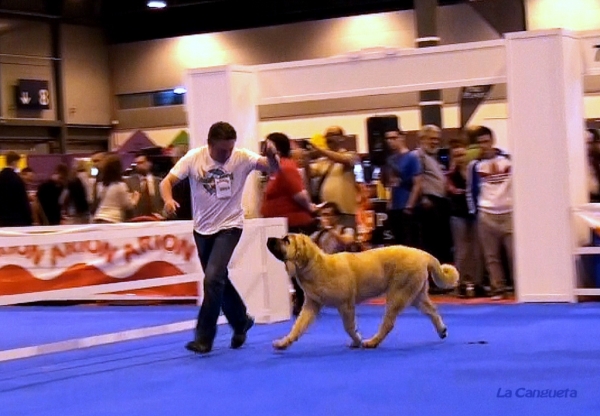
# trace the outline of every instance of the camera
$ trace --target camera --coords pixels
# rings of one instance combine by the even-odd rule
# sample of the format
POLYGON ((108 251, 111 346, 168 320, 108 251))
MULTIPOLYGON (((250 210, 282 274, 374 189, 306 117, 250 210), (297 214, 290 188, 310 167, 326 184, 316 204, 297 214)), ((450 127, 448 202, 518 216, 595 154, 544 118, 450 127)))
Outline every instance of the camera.
POLYGON ((314 147, 310 142, 308 139, 298 139, 297 142, 300 148, 304 150, 308 150, 309 151, 314 149, 314 147))

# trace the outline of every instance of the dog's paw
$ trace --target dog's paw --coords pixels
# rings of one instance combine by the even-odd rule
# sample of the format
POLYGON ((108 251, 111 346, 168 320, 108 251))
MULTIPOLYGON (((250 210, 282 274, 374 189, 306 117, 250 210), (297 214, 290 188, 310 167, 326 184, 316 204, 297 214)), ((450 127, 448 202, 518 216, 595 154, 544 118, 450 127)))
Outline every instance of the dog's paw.
POLYGON ((359 334, 359 339, 355 341, 356 340, 352 340, 348 345, 349 348, 354 349, 361 348, 362 346, 362 341, 359 334))
POLYGON ((273 347, 278 350, 283 350, 287 349, 290 345, 291 343, 285 338, 281 338, 283 339, 280 339, 273 341, 273 347))
POLYGON ((370 339, 362 342, 362 347, 365 348, 372 349, 378 347, 379 343, 376 340, 370 339))
POLYGON ((447 327, 445 327, 440 331, 439 330, 438 334, 441 339, 445 339, 446 338, 448 334, 448 330, 447 327))

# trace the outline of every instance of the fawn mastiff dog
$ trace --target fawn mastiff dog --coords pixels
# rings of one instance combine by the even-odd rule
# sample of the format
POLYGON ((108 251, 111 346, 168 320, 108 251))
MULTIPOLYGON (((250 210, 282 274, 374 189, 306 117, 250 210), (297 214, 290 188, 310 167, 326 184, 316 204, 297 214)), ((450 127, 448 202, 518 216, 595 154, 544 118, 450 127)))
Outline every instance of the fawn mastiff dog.
POLYGON ((306 297, 304 305, 289 334, 282 338, 274 341, 273 346, 277 349, 284 349, 288 347, 300 337, 314 320, 323 306, 332 306, 337 308, 341 316, 345 330, 352 340, 350 347, 375 348, 382 342, 392 329, 399 313, 408 305, 413 305, 425 314, 429 316, 441 339, 447 337, 447 328, 428 295, 428 276, 431 275, 436 285, 442 288, 451 288, 457 285, 459 274, 453 265, 441 265, 436 258, 424 251, 406 246, 392 246, 368 250, 357 253, 344 252, 331 255, 326 254, 307 236, 300 234, 289 234, 283 238, 268 238, 267 247, 274 256, 285 263, 289 274, 296 277, 304 290, 306 297), (363 341, 356 328, 355 305, 363 300, 386 294, 386 307, 382 322, 377 333, 370 339, 363 341))

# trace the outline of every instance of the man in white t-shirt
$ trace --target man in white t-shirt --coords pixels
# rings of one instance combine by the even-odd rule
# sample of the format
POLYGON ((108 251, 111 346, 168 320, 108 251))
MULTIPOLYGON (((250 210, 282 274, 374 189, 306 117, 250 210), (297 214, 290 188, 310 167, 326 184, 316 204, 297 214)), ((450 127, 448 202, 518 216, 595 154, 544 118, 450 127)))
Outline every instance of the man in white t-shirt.
POLYGON ((266 144, 266 158, 246 149, 234 148, 237 136, 235 129, 227 122, 217 122, 209 129, 207 145, 191 150, 177 162, 165 179, 160 183, 160 191, 164 201, 166 214, 172 214, 177 209, 178 203, 173 199, 172 188, 180 180, 188 178, 190 184, 194 224, 194 236, 204 274, 204 298, 198 315, 195 339, 186 345, 187 350, 199 353, 207 353, 211 351, 217 328, 217 320, 222 309, 234 332, 231 341, 231 348, 240 348, 246 340, 246 333, 254 325, 254 319, 247 314, 246 306, 228 276, 228 265, 234 250, 241 236, 244 219, 244 212, 242 206, 242 195, 246 179, 253 170, 272 172, 279 170, 279 160, 272 142, 266 144))

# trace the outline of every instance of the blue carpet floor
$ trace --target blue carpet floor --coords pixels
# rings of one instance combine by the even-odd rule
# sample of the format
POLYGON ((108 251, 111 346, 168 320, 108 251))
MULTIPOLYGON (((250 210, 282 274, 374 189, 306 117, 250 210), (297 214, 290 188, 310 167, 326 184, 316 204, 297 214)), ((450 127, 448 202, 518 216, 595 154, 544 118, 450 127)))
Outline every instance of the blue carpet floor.
MULTIPOLYGON (((600 415, 600 304, 579 304, 575 305, 513 305, 441 306, 440 310, 449 328, 449 337, 443 341, 439 340, 429 320, 414 309, 407 310, 397 321, 396 328, 377 350, 350 350, 345 347, 348 339, 335 312, 327 309, 301 340, 287 351, 275 352, 271 347, 272 340, 288 333, 291 323, 257 326, 251 330, 247 346, 235 351, 228 348, 230 330, 224 326, 220 329, 213 353, 204 357, 192 355, 182 348, 192 334, 181 333, 81 350, 0 363, 0 414, 8 416, 133 415, 278 415, 395 415, 600 415), (521 397, 529 390, 547 390, 566 392, 577 397, 543 398, 521 397)), ((33 340, 41 343, 89 335, 88 330, 96 324, 96 334, 130 328, 134 320, 139 327, 195 318, 194 307, 139 307, 3 309, 0 315, 2 349, 13 348, 33 340), (60 324, 67 318, 69 325, 60 324)), ((365 337, 376 332, 383 310, 381 306, 361 306, 358 312, 360 330, 365 337)))
POLYGON ((195 319, 197 314, 197 308, 193 306, 93 306, 82 306, 50 307, 38 306, 13 306, 0 308, 0 350, 4 350, 86 337, 108 333, 173 323, 195 319), (14 328, 23 328, 18 330, 14 328))

